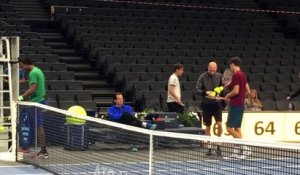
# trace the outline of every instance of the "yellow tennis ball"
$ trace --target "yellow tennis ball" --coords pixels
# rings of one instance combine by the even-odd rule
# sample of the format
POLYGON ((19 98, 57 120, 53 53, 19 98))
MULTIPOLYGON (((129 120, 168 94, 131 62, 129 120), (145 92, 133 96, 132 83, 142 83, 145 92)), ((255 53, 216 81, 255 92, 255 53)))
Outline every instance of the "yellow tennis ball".
MULTIPOLYGON (((72 106, 66 111, 70 112, 83 115, 87 115, 87 114, 84 108, 80 106, 76 105, 74 106, 72 106)), ((85 124, 86 121, 83 119, 76 118, 71 116, 67 116, 66 118, 66 122, 69 124, 85 124)))
POLYGON ((214 93, 215 91, 218 95, 221 91, 220 89, 221 88, 217 87, 214 89, 214 93))
POLYGON ((211 91, 210 96, 215 97, 216 96, 216 92, 212 92, 211 91))
POLYGON ((4 126, 0 126, 0 132, 4 132, 5 131, 5 127, 4 126))
POLYGON ((216 87, 214 90, 214 92, 217 92, 215 93, 220 94, 223 90, 224 89, 221 85, 220 87, 216 87))

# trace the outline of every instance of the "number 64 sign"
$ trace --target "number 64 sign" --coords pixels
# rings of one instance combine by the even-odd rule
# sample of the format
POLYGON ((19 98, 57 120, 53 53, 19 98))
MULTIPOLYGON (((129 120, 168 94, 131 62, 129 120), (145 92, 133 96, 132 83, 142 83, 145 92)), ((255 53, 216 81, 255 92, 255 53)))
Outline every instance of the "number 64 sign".
MULTIPOLYGON (((291 112, 292 113, 275 113, 257 112, 255 113, 244 113, 242 127, 241 127, 244 140, 245 139, 255 140, 270 141, 300 141, 300 114, 291 112)), ((231 137, 226 130, 227 113, 223 113, 223 123, 222 121, 223 132, 222 137, 231 137)), ((214 120, 213 121, 211 129, 211 134, 216 137, 217 134, 217 126, 214 120)))

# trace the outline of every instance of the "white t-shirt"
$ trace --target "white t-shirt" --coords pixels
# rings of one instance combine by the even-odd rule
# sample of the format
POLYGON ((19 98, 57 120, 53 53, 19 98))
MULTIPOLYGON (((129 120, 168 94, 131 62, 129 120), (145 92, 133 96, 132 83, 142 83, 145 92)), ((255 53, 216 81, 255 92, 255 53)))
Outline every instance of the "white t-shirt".
MULTIPOLYGON (((168 81, 168 88, 171 85, 175 86, 175 90, 174 88, 175 93, 180 100, 181 98, 181 92, 180 83, 178 78, 175 74, 174 72, 170 77, 168 81)), ((176 100, 169 92, 168 90, 168 93, 167 102, 175 102, 176 100)))

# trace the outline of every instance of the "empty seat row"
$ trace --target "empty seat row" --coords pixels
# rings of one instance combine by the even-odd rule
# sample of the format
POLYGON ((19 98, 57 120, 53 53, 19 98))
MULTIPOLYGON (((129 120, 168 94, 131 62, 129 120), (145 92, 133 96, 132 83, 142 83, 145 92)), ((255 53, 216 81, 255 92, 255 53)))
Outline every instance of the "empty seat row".
POLYGON ((300 86, 300 85, 297 81, 297 83, 277 83, 271 82, 255 83, 251 83, 250 81, 250 87, 255 89, 259 91, 274 91, 274 92, 278 91, 282 91, 289 92, 297 90, 300 86))
POLYGON ((49 101, 48 104, 50 106, 56 107, 62 109, 66 110, 70 107, 75 105, 79 105, 83 107, 87 112, 92 111, 96 111, 98 107, 97 106, 96 102, 92 101, 49 101))
POLYGON ((70 71, 65 71, 59 70, 61 71, 44 71, 44 73, 46 80, 74 80, 75 78, 75 76, 74 72, 70 71))
POLYGON ((42 39, 21 39, 20 42, 21 47, 24 46, 43 46, 45 45, 45 41, 42 39))
MULTIPOLYGON (((287 100, 283 100, 275 101, 275 102, 271 100, 265 100, 267 101, 263 101, 262 100, 263 110, 273 110, 284 111, 288 111, 289 109, 289 102, 287 100)), ((293 102, 294 110, 300 110, 300 103, 298 102, 293 102)))
POLYGON ((38 62, 47 62, 45 63, 49 62, 50 63, 55 62, 59 62, 59 56, 55 54, 20 54, 20 57, 26 57, 30 58, 33 62, 33 63, 38 62))
POLYGON ((284 83, 297 82, 299 81, 298 74, 292 74, 292 72, 287 72, 279 74, 276 71, 276 69, 274 69, 274 72, 269 72, 272 74, 265 74, 261 73, 253 74, 248 74, 248 80, 251 82, 273 82, 284 83))
POLYGON ((92 41, 87 42, 89 43, 84 44, 85 49, 89 49, 98 48, 96 47, 111 49, 126 48, 130 48, 153 49, 158 49, 193 50, 211 50, 216 51, 214 50, 229 51, 275 51, 275 53, 278 53, 276 57, 281 57, 282 53, 280 52, 297 52, 300 48, 300 47, 296 46, 281 46, 279 45, 273 46, 252 44, 253 45, 234 44, 216 43, 212 44, 204 43, 187 43, 189 42, 183 43, 154 42, 138 41, 99 41, 96 40, 92 41))
POLYGON ((139 41, 158 42, 165 43, 163 42, 170 43, 177 42, 181 43, 182 42, 187 43, 185 42, 192 43, 215 43, 232 44, 236 44, 263 45, 280 45, 293 46, 297 45, 295 40, 280 38, 282 39, 277 39, 249 38, 242 37, 238 38, 230 38, 232 37, 224 38, 213 37, 206 35, 207 36, 195 37, 187 37, 189 36, 183 37, 177 36, 177 38, 173 37, 161 36, 160 37, 156 36, 140 35, 112 34, 114 35, 108 34, 90 34, 82 33, 75 36, 74 36, 77 41, 88 42, 93 40, 106 41, 139 41))
POLYGON ((51 47, 47 46, 22 46, 20 52, 22 54, 52 54, 52 52, 51 47))
MULTIPOLYGON (((290 62, 284 62, 281 58, 281 54, 276 57, 271 57, 274 53, 270 51, 269 52, 263 51, 265 52, 247 52, 237 51, 207 50, 196 50, 162 49, 156 49, 122 48, 108 49, 106 48, 98 47, 91 50, 89 54, 91 58, 97 59, 105 56, 150 56, 155 57, 159 56, 164 57, 171 56, 180 57, 178 56, 185 57, 217 57, 215 58, 222 57, 226 57, 241 56, 244 58, 248 59, 258 58, 262 58, 261 64, 268 64, 266 65, 277 64, 286 65, 290 62)), ((288 53, 284 59, 288 59, 292 62, 291 65, 298 64, 298 60, 294 63, 293 59, 295 59, 294 56, 300 58, 300 55, 295 56, 297 53, 288 53)), ((257 64, 253 62, 252 64, 257 64)))
MULTIPOLYGON (((74 90, 82 90, 84 89, 83 84, 81 81, 71 80, 68 81, 64 80, 49 80, 47 81, 46 82, 46 90, 53 90, 51 91, 58 90, 67 90, 66 93, 68 93, 74 90)), ((20 85, 20 89, 22 92, 28 89, 28 85, 25 83, 21 83, 20 85)))
POLYGON ((162 56, 158 56, 154 57, 150 56, 140 56, 142 57, 136 56, 124 56, 126 57, 118 56, 105 56, 98 59, 98 63, 101 64, 111 65, 118 64, 133 64, 131 65, 140 64, 172 64, 181 63, 186 65, 187 64, 199 65, 208 64, 209 61, 215 61, 220 64, 224 64, 224 61, 226 64, 227 59, 223 58, 205 57, 207 58, 194 57, 190 57, 162 56))
POLYGON ((52 99, 52 101, 78 101, 76 102, 83 101, 93 101, 91 92, 83 91, 73 91, 69 92, 69 90, 66 94, 66 91, 52 90, 51 91, 47 91, 47 97, 52 99))
POLYGON ((51 62, 47 63, 49 62, 35 62, 34 65, 40 68, 45 71, 66 71, 67 69, 66 63, 55 62, 49 63, 51 62))
MULTIPOLYGON (((143 73, 160 72, 172 73, 174 70, 174 64, 155 64, 151 65, 143 64, 110 64, 107 70, 110 73, 118 73, 123 76, 122 73, 143 73)), ((207 64, 203 65, 199 65, 187 64, 189 65, 185 65, 185 72, 193 72, 197 73, 208 70, 207 69, 207 64)), ((222 66, 219 66, 219 69, 221 73, 222 71, 222 66)), ((127 74, 129 78, 130 75, 131 74, 127 74)))
POLYGON ((58 80, 54 81, 56 80, 52 80, 50 81, 46 81, 46 85, 48 90, 81 90, 85 89, 83 87, 83 83, 80 81, 72 81, 58 80))

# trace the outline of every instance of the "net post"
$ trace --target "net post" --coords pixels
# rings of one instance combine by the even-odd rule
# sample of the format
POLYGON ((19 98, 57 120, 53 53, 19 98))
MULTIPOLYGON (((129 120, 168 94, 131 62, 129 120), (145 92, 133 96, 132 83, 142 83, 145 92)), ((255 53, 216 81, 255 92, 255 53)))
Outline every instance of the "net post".
MULTIPOLYGON (((34 106, 34 125, 35 131, 34 129, 35 137, 35 141, 34 139, 35 143, 35 150, 34 152, 35 156, 37 156, 38 150, 38 134, 37 119, 37 113, 38 107, 36 106, 34 106)), ((35 164, 36 168, 38 164, 38 158, 39 157, 35 157, 35 164)))
MULTIPOLYGON (((11 151, 14 156, 15 154, 15 162, 17 159, 17 133, 18 135, 17 128, 17 123, 18 113, 20 112, 16 102, 16 100, 19 95, 19 64, 13 64, 9 63, 8 65, 9 70, 8 72, 10 77, 9 80, 9 88, 10 92, 9 94, 10 104, 11 124, 12 140, 11 151)), ((15 62, 17 61, 19 57, 20 47, 20 38, 17 36, 11 36, 10 39, 10 48, 11 46, 10 53, 10 61, 15 62)))
POLYGON ((149 141, 149 175, 153 175, 154 174, 153 171, 153 150, 154 146, 153 141, 153 136, 154 135, 150 134, 149 141))

